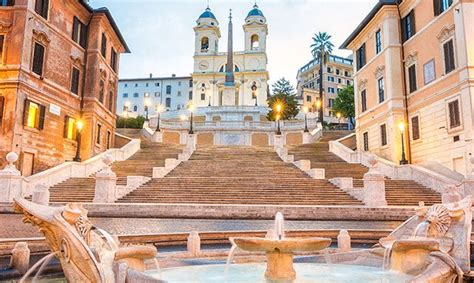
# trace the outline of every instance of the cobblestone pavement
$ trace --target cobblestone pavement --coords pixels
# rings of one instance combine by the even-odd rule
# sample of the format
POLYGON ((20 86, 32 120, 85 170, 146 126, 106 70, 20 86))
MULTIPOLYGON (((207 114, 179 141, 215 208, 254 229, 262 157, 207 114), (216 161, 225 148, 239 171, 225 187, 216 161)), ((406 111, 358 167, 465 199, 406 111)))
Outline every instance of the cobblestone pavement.
MULTIPOLYGON (((193 231, 237 231, 268 230, 274 222, 271 220, 222 220, 198 219, 167 219, 145 218, 90 218, 92 223, 114 235, 160 234, 161 233, 187 233, 193 231)), ((394 229, 402 223, 398 221, 285 221, 285 229, 290 230, 310 230, 333 229, 394 229)), ((41 236, 31 224, 23 224, 21 215, 9 214, 0 214, 0 238, 18 238, 37 237, 41 236)))

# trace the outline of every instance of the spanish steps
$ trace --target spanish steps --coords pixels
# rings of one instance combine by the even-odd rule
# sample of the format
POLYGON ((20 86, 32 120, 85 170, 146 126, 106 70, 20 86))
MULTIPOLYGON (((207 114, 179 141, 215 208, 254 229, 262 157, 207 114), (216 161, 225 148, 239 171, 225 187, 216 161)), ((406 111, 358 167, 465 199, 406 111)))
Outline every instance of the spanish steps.
MULTIPOLYGON (((368 172, 368 168, 359 164, 350 164, 329 151, 329 146, 328 141, 332 140, 336 140, 344 136, 348 135, 348 131, 336 131, 332 132, 325 132, 322 138, 318 141, 314 143, 289 147, 289 154, 294 155, 295 160, 310 159, 312 168, 324 168, 326 179, 341 177, 353 177, 353 188, 363 188, 363 175, 368 172)), ((385 182, 386 192, 386 197, 388 205, 418 205, 419 201, 424 201, 426 205, 431 205, 435 203, 441 203, 441 196, 436 192, 426 187, 411 180, 393 180, 386 178, 385 182)))
MULTIPOLYGON (((126 185, 127 181, 127 176, 139 176, 152 177, 153 167, 164 166, 165 158, 177 158, 178 154, 182 152, 183 146, 172 144, 167 144, 153 143, 140 135, 140 130, 132 129, 118 129, 118 132, 128 137, 135 139, 141 139, 141 149, 128 159, 124 161, 114 162, 111 167, 113 172, 118 176, 117 185, 126 185)), ((71 178, 50 188, 50 202, 92 202, 94 197, 95 183, 94 175, 86 178, 71 178)))

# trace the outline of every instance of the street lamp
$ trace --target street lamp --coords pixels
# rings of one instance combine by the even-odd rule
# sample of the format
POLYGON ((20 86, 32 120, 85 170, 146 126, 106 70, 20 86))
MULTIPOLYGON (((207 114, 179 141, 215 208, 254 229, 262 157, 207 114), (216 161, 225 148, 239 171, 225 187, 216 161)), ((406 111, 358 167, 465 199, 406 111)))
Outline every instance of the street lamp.
POLYGON ((190 125, 189 134, 194 134, 193 127, 193 116, 194 106, 191 102, 191 104, 189 104, 188 108, 190 112, 190 125))
POLYGON ((408 164, 408 162, 405 156, 404 139, 405 124, 402 120, 402 122, 400 122, 398 126, 401 132, 401 145, 402 153, 400 163, 400 165, 404 165, 408 164))
POLYGON ((340 122, 341 118, 341 114, 342 113, 338 112, 337 111, 336 116, 338 120, 338 128, 340 131, 341 127, 341 123, 340 122))
POLYGON ((275 107, 277 113, 276 117, 277 123, 277 130, 276 134, 279 135, 281 135, 280 122, 282 108, 282 104, 281 103, 277 103, 275 107))
MULTIPOLYGON (((322 105, 321 100, 317 99, 315 103, 317 112, 318 114, 322 105)), ((317 120, 319 123, 319 115, 317 115, 317 120)))
POLYGON ((211 95, 209 95, 209 101, 208 105, 210 108, 211 104, 211 95))
POLYGON ((148 121, 149 121, 149 108, 150 104, 151 104, 149 99, 145 99, 145 103, 144 101, 145 106, 146 116, 145 120, 148 121))
POLYGON ((157 118, 157 124, 156 131, 159 132, 160 130, 160 120, 161 112, 164 110, 163 105, 159 104, 158 104, 156 108, 156 111, 158 115, 157 118))
POLYGON ((309 132, 307 122, 307 117, 308 109, 307 107, 303 107, 303 111, 305 115, 304 118, 305 125, 304 132, 309 132))
POLYGON ((73 161, 77 162, 81 162, 80 152, 81 144, 81 132, 83 128, 84 125, 82 121, 80 120, 79 119, 76 123, 76 131, 77 129, 76 138, 76 143, 77 141, 76 149, 76 153, 74 158, 73 161))

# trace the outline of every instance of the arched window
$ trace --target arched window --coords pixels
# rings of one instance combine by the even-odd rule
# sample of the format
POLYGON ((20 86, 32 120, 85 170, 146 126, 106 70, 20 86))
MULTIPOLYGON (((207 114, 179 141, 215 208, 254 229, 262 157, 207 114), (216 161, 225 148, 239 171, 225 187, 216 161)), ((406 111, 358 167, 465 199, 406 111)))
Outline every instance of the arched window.
POLYGON ((133 108, 133 111, 136 112, 137 112, 138 108, 138 107, 136 104, 133 108))
POLYGON ((207 37, 203 37, 201 40, 201 51, 207 51, 209 48, 209 38, 207 37))
POLYGON ((166 105, 164 105, 168 108, 172 107, 171 106, 171 98, 166 98, 166 105))
POLYGON ((259 39, 258 35, 255 34, 251 36, 251 49, 253 50, 257 50, 259 47, 259 39))

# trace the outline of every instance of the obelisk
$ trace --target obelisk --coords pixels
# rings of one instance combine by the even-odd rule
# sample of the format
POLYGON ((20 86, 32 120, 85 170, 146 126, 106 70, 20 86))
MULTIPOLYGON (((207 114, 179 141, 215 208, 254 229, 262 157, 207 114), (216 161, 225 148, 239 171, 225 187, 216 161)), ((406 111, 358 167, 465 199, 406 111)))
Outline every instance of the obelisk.
POLYGON ((236 106, 236 88, 234 74, 233 51, 233 33, 232 14, 232 10, 230 10, 228 29, 228 40, 227 59, 225 80, 223 92, 222 97, 222 106, 236 106))

